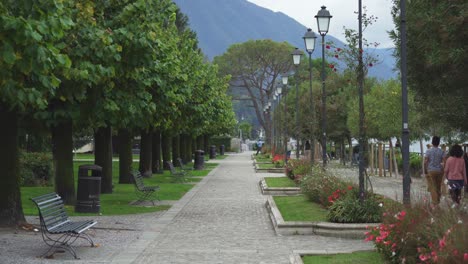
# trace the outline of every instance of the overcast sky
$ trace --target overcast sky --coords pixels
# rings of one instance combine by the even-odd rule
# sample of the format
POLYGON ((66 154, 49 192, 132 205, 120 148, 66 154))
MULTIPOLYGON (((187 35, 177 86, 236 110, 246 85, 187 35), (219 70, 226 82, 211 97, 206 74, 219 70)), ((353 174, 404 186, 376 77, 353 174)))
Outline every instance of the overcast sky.
MULTIPOLYGON (((248 0, 248 1, 271 10, 284 13, 307 27, 312 28, 314 32, 317 32, 317 26, 315 16, 322 5, 325 5, 333 17, 332 18, 329 33, 340 40, 344 41, 344 32, 343 27, 358 29, 358 25, 357 14, 353 13, 358 11, 358 0, 323 0, 319 1, 305 0, 248 0)), ((383 48, 394 47, 393 43, 388 36, 387 31, 394 29, 394 25, 390 14, 392 5, 392 0, 362 0, 362 5, 366 7, 368 15, 373 15, 378 18, 377 22, 370 26, 364 31, 363 36, 371 43, 376 42, 380 43, 379 48, 383 48)))

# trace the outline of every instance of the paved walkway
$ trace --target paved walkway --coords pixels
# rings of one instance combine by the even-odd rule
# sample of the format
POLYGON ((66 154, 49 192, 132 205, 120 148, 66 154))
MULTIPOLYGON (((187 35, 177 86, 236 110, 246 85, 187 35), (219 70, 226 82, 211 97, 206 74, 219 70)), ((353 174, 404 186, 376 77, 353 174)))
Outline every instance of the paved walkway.
POLYGON ((132 247, 131 253, 123 252, 112 261, 118 263, 170 263, 289 263, 289 256, 293 250, 315 249, 330 250, 353 250, 373 248, 371 244, 360 241, 313 236, 300 236, 282 237, 275 234, 265 206, 266 199, 260 192, 258 185, 261 175, 255 174, 250 158, 251 152, 245 152, 240 154, 233 155, 222 161, 219 167, 201 182, 163 216, 151 224, 151 232, 146 233, 146 241, 132 247))

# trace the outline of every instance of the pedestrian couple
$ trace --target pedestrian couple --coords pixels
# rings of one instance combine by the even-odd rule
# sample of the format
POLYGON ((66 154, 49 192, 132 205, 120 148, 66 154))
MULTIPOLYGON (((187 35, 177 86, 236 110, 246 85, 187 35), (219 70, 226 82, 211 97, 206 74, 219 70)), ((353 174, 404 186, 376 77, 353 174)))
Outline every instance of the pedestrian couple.
POLYGON ((456 144, 451 147, 447 159, 445 151, 439 148, 440 138, 435 135, 432 139, 432 147, 426 151, 424 162, 425 168, 427 168, 427 182, 433 204, 439 204, 441 196, 441 185, 444 178, 447 179, 450 196, 455 203, 459 204, 463 187, 468 185, 467 178, 467 171, 464 157, 464 151, 460 145, 456 144))

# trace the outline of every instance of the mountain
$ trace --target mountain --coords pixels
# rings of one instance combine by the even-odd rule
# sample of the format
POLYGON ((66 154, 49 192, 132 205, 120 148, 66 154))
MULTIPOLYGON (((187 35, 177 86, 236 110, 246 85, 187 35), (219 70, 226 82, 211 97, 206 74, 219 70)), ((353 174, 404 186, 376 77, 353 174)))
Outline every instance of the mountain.
MULTIPOLYGON (((304 44, 302 38, 307 28, 292 18, 280 12, 274 12, 270 10, 256 5, 246 0, 174 0, 184 14, 188 15, 190 26, 197 34, 199 41, 199 45, 206 56, 210 59, 223 54, 230 45, 237 43, 241 43, 253 39, 269 39, 280 42, 286 41, 294 46, 304 49, 304 44)), ((369 75, 381 79, 390 79, 396 77, 396 73, 393 71, 395 60, 391 55, 393 49, 376 49, 372 51, 382 61, 370 69, 369 75)), ((343 47, 345 44, 330 34, 325 37, 325 41, 333 41, 337 47, 343 47)), ((316 49, 313 54, 314 59, 321 57, 321 38, 318 37, 316 49)), ((311 19, 316 19, 311 16, 311 19)))

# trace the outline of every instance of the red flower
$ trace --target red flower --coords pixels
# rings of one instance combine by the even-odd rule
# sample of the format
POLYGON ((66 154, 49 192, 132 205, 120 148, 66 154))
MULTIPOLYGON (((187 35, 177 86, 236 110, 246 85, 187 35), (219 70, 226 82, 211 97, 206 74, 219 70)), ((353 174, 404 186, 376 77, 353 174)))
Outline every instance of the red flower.
POLYGON ((332 70, 334 70, 335 73, 337 70, 336 68, 332 70))
POLYGON ((340 52, 341 50, 341 48, 337 48, 336 51, 340 52))
POLYGON ((326 45, 326 49, 330 49, 330 46, 328 45, 326 45))
POLYGON ((468 261, 468 253, 464 253, 463 261, 464 259, 464 261, 468 261))
POLYGON ((335 54, 334 57, 337 58, 339 57, 338 54, 335 54))
POLYGON ((329 66, 332 70, 335 66, 333 64, 330 64, 329 66))
POLYGON ((369 63, 369 67, 372 67, 373 65, 373 63, 369 63))
POLYGON ((348 190, 352 190, 353 188, 350 184, 347 188, 348 190))

